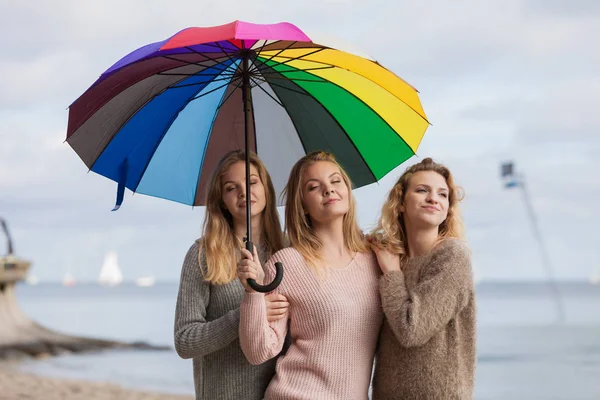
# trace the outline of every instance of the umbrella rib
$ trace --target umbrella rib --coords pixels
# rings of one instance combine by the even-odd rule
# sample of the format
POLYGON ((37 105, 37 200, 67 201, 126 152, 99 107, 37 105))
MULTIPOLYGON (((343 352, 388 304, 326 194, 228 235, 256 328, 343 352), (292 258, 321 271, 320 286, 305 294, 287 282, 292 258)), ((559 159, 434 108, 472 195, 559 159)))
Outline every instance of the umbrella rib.
POLYGON ((267 74, 263 73, 260 75, 267 75, 271 74, 273 75, 287 73, 293 73, 309 71, 318 70, 329 69, 336 68, 335 66, 331 65, 326 65, 328 66, 309 68, 301 69, 297 68, 292 70, 284 71, 277 71, 276 73, 272 72, 267 74))
MULTIPOLYGON (((145 173, 153 157, 165 136, 171 127, 177 117, 182 110, 193 100, 201 96, 195 97, 190 97, 187 102, 183 105, 171 120, 169 124, 165 128, 162 133, 160 139, 156 143, 148 160, 141 174, 138 182, 137 182, 135 190, 131 190, 135 193, 139 184, 145 173)), ((209 91, 213 92, 214 90, 209 91)))
MULTIPOLYGON (((207 58, 208 59, 213 61, 217 61, 219 59, 217 59, 207 56, 207 53, 201 53, 192 48, 188 46, 185 47, 185 48, 197 54, 207 58)), ((219 46, 223 53, 229 60, 233 62, 235 60, 232 60, 228 53, 223 48, 219 46)), ((207 43, 203 45, 205 45, 210 46, 211 45, 207 43)), ((211 46, 213 47, 215 47, 216 46, 211 46)))
MULTIPOLYGON (((212 138, 213 132, 215 127, 215 123, 220 110, 221 105, 224 104, 223 98, 224 92, 221 98, 221 104, 215 109, 210 126, 209 125, 208 135, 207 139, 204 144, 203 152, 204 156, 208 150, 209 144, 212 138)), ((201 182, 202 168, 203 170, 205 159, 199 165, 196 182, 194 189, 194 199, 192 203, 192 208, 195 204, 201 182)), ((230 94, 227 98, 231 96, 239 86, 239 84, 230 94)), ((237 67, 239 68, 239 64, 237 67)))
MULTIPOLYGON (((296 122, 290 113, 288 109, 284 106, 283 108, 286 113, 290 119, 290 120, 296 131, 297 132, 299 132, 298 127, 296 122)), ((302 136, 298 134, 298 138, 300 142, 305 153, 308 151, 307 146, 302 136)), ((276 97, 280 98, 275 90, 273 92, 276 97)), ((271 85, 271 83, 267 82, 268 85, 271 85)), ((283 104, 283 101, 280 102, 283 104)), ((337 119, 336 122, 337 124, 337 119)))
MULTIPOLYGON (((349 90, 333 82, 329 82, 332 84, 343 90, 360 102, 369 109, 387 125, 391 131, 395 132, 402 141, 414 156, 415 152, 406 141, 406 139, 395 130, 386 119, 384 119, 382 115, 376 111, 368 104, 365 101, 349 90)), ((327 108, 323 105, 326 111, 331 114, 327 108)), ((424 121, 428 122, 425 118, 424 121)), ((321 101, 317 100, 319 103, 321 101)), ((390 172, 389 170, 386 174, 390 172)), ((405 104, 407 103, 402 102, 405 104)), ((365 162, 366 164, 366 159, 365 162)))
MULTIPOLYGON (((280 62, 277 62, 276 61, 274 65, 269 65, 269 67, 274 67, 280 65, 286 64, 292 61, 301 59, 302 58, 316 53, 325 50, 324 46, 323 48, 318 48, 317 50, 304 54, 297 57, 293 57, 279 56, 281 58, 285 58, 288 60, 280 62)), ((311 62, 317 63, 319 64, 331 66, 331 64, 324 63, 319 61, 309 60, 311 62)), ((274 56, 268 59, 263 62, 262 63, 266 65, 266 61, 271 61, 275 56, 274 54, 274 56)))
POLYGON ((259 57, 259 53, 263 50, 267 42, 267 40, 264 40, 263 44, 259 50, 257 51, 255 51, 255 55, 253 59, 251 60, 251 64, 254 65, 254 63, 257 59, 259 57))
MULTIPOLYGON (((341 130, 348 139, 349 143, 354 147, 357 153, 362 160, 368 171, 374 180, 377 181, 377 179, 371 168, 362 154, 358 149, 356 145, 352 140, 349 135, 345 128, 341 125, 338 119, 334 117, 329 109, 320 101, 309 93, 302 93, 311 98, 331 117, 334 122, 341 130)), ((271 82, 266 82, 272 86, 282 87, 282 85, 278 85, 271 82)), ((300 92, 291 89, 284 86, 283 88, 293 92, 300 93, 300 92)), ((295 125, 295 122, 291 115, 288 113, 293 124, 295 125)), ((402 137, 401 138, 410 150, 410 147, 402 137)), ((291 81, 293 84, 299 88, 302 87, 291 81)), ((377 114, 381 119, 381 117, 378 113, 374 113, 377 114)), ((348 92, 349 94, 354 96, 352 93, 348 92)), ((332 82, 333 85, 339 86, 332 82)), ((304 149, 306 148, 303 142, 304 149)), ((342 88, 342 89, 347 91, 346 89, 342 88)), ((287 111, 287 108, 283 108, 287 111)), ((387 121, 383 121, 387 124, 387 121)), ((361 100, 357 98, 360 102, 361 100)))
POLYGON ((243 84, 241 76, 239 77, 234 79, 230 84, 236 81, 237 81, 237 83, 234 88, 227 96, 217 107, 217 109, 220 109, 225 103, 242 84, 243 84))
POLYGON ((298 91, 273 82, 267 81, 264 82, 267 83, 270 85, 274 86, 279 87, 286 90, 299 94, 307 96, 312 97, 311 95, 305 92, 298 91))
MULTIPOLYGON (((273 57, 278 56, 282 52, 288 49, 297 43, 298 43, 298 41, 294 41, 289 44, 289 45, 282 49, 281 49, 276 53, 270 57, 267 61, 270 61, 273 57)), ((257 51, 257 59, 259 53, 257 51)))
MULTIPOLYGON (((287 58, 287 60, 286 61, 278 62, 274 62, 273 66, 271 67, 276 67, 282 65, 287 67, 287 63, 298 60, 302 61, 311 62, 309 63, 319 64, 325 67, 332 68, 340 68, 336 66, 328 63, 327 63, 314 60, 302 60, 302 58, 310 54, 306 54, 301 56, 295 57, 291 57, 279 56, 282 58, 287 58)), ((320 68, 318 67, 310 67, 310 69, 320 68)), ((297 69, 297 70, 304 71, 304 69, 298 68, 297 69)), ((292 67, 295 68, 297 67, 292 67)))
MULTIPOLYGON (((335 66, 331 65, 326 65, 322 67, 314 67, 302 69, 293 67, 296 69, 285 71, 269 72, 265 73, 255 67, 256 68, 252 68, 248 71, 252 74, 256 74, 260 73, 262 75, 275 75, 281 73, 302 72, 307 71, 318 70, 336 68, 335 66)), ((265 64, 264 63, 263 61, 259 61, 257 62, 265 64)), ((263 71, 265 70, 263 67, 263 71)))
POLYGON ((179 59, 171 56, 165 55, 161 56, 164 58, 169 59, 175 61, 184 63, 188 65, 195 65, 200 66, 206 68, 211 68, 219 65, 223 63, 226 60, 220 61, 218 60, 220 59, 215 59, 208 57, 203 54, 197 53, 198 54, 204 56, 208 59, 217 63, 213 65, 207 65, 203 64, 200 62, 195 62, 179 59))
MULTIPOLYGON (((155 99, 161 93, 159 93, 150 98, 143 104, 122 123, 120 125, 117 129, 114 130, 114 134, 113 136, 117 134, 126 124, 130 122, 133 117, 143 108, 149 103, 155 99)), ((92 163, 92 165, 89 169, 91 170, 99 157, 106 149, 110 143, 110 139, 99 152, 92 163)), ((170 121, 169 126, 173 123, 173 120, 170 121)), ((97 149, 102 145, 98 144, 97 149)), ((191 97, 188 102, 192 100, 191 97)), ((226 62, 227 60, 222 61, 226 62)), ((132 191, 135 193, 135 190, 132 191)), ((161 138, 160 140, 162 140, 162 136, 161 138)), ((143 172, 142 175, 143 177, 143 172)))
MULTIPOLYGON (((312 82, 325 83, 329 80, 317 76, 313 74, 310 74, 321 80, 309 80, 301 78, 295 78, 287 76, 287 74, 317 70, 331 69, 336 67, 332 66, 325 66, 323 67, 319 67, 303 69, 297 69, 285 71, 281 71, 269 70, 272 72, 265 72, 252 74, 250 75, 257 78, 261 78, 265 79, 267 77, 275 79, 284 79, 296 81, 303 81, 312 82), (286 74, 286 76, 282 78, 282 74, 286 74)), ((257 69, 253 69, 255 70, 250 70, 251 73, 257 71, 257 69)))
MULTIPOLYGON (((263 72, 269 70, 262 67, 262 70, 258 68, 250 69, 250 73, 255 76, 259 75, 266 76, 274 75, 278 75, 282 73, 293 73, 309 71, 318 70, 329 69, 336 68, 336 66, 321 63, 325 65, 322 67, 313 67, 304 69, 292 67, 296 69, 285 71, 275 71, 274 69, 269 72, 263 72)), ((262 63, 263 65, 267 65, 262 61, 258 60, 258 63, 262 63)))
POLYGON ((232 58, 231 57, 218 42, 214 42, 223 52, 229 59, 232 63, 235 63, 235 60, 232 58))
POLYGON ((207 92, 201 94, 190 99, 190 101, 198 99, 207 95, 222 88, 231 84, 231 82, 228 82, 213 89, 207 92))
MULTIPOLYGON (((384 90, 389 93, 394 97, 404 104, 423 119, 426 122, 431 125, 428 119, 424 117, 404 100, 383 86, 369 78, 369 77, 354 71, 349 70, 344 68, 328 64, 313 60, 307 60, 310 62, 327 65, 333 68, 339 68, 359 76, 371 82, 384 90)), ((311 54, 313 54, 316 52, 311 52, 313 53, 308 53, 299 57, 292 58, 283 56, 279 56, 282 58, 289 58, 287 61, 280 63, 280 65, 291 61, 296 60, 311 54)), ((305 69, 297 68, 297 71, 307 71, 310 69, 305 69)), ((378 66, 382 68, 388 70, 381 65, 377 63, 378 66)), ((264 62, 260 61, 264 65, 268 65, 264 62)), ((322 48, 318 50, 325 50, 325 48, 322 48)), ((396 77, 398 79, 402 80, 402 78, 396 77)), ((418 92, 414 87, 413 89, 418 92)))
MULTIPOLYGON (((324 83, 329 83, 329 81, 325 79, 316 80, 303 78, 291 78, 283 76, 284 77, 280 76, 271 75, 267 77, 269 78, 267 79, 274 79, 290 81, 299 82, 303 82, 324 83)), ((266 82, 266 78, 264 78, 256 76, 255 78, 257 79, 261 79, 266 82)), ((315 77, 318 78, 320 77, 315 77)))
POLYGON ((227 80, 231 80, 231 79, 233 75, 223 78, 219 78, 210 80, 207 82, 206 81, 193 83, 171 86, 170 86, 165 89, 173 89, 182 88, 199 85, 206 84, 206 83, 211 82, 217 82, 227 80))
MULTIPOLYGON (((264 89, 260 84, 256 83, 255 79, 251 77, 250 79, 255 83, 255 87, 258 87, 272 99, 278 104, 282 107, 284 107, 285 108, 283 104, 264 89)), ((265 83, 269 84, 269 83, 265 81, 265 83)))
MULTIPOLYGON (((279 80, 312 82, 317 83, 328 83, 329 81, 325 79, 312 74, 311 75, 318 79, 318 80, 307 79, 303 78, 291 78, 283 75, 283 73, 289 71, 277 71, 271 67, 267 66, 267 68, 272 71, 266 74, 254 75, 252 76, 256 79, 259 79, 267 84, 267 78, 272 79, 279 79, 279 80)), ((325 67, 319 67, 313 69, 324 69, 335 68, 332 66, 325 67)), ((291 70, 288 72, 304 72, 305 70, 294 69, 296 70, 291 70)), ((266 65, 261 60, 260 62, 264 65, 266 65)))
MULTIPOLYGON (((204 76, 217 76, 224 75, 224 73, 218 74, 202 74, 203 70, 195 73, 186 74, 182 73, 164 73, 160 72, 155 74, 155 75, 166 76, 185 76, 189 77, 193 76, 197 76, 201 74, 204 76)), ((233 75, 234 74, 228 73, 229 75, 233 75)))
MULTIPOLYGON (((224 53, 226 53, 223 47, 218 44, 218 42, 210 42, 206 43, 202 43, 203 46, 207 46, 210 47, 217 48, 221 49, 224 53)), ((232 51, 232 52, 236 52, 239 50, 237 49, 233 50, 232 51)), ((226 40, 230 43, 235 46, 235 45, 228 40, 226 40)))

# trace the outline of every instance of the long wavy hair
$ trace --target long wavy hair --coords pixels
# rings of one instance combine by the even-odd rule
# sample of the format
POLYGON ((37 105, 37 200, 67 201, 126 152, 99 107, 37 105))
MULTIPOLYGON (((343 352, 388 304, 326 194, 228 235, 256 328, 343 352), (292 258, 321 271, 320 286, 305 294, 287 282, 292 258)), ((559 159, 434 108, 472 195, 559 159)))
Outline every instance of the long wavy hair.
MULTIPOLYGON (((205 259, 207 267, 207 272, 205 280, 217 285, 226 284, 234 280, 237 275, 237 259, 239 255, 239 249, 242 244, 240 240, 235 236, 233 228, 233 218, 230 212, 226 209, 222 200, 222 178, 233 164, 245 160, 245 152, 236 150, 226 154, 220 161, 211 178, 207 189, 206 212, 203 227, 203 235, 200 241, 199 260, 205 259)), ((262 213, 262 222, 261 243, 256 243, 257 248, 261 246, 268 256, 283 248, 283 235, 278 212, 276 206, 276 194, 271 178, 263 163, 254 153, 249 153, 249 161, 256 169, 265 189, 266 201, 265 209, 262 213)))
POLYGON ((382 208, 380 219, 370 235, 378 246, 400 255, 402 260, 408 256, 407 233, 403 215, 400 211, 400 207, 404 202, 404 196, 409 186, 411 179, 415 173, 423 171, 432 171, 438 173, 444 178, 449 189, 449 204, 447 217, 439 227, 438 239, 454 238, 464 240, 464 228, 459 207, 459 203, 464 197, 463 189, 455 184, 453 176, 449 169, 443 165, 435 162, 430 158, 425 158, 420 162, 407 168, 390 191, 387 199, 382 208))
POLYGON ((358 225, 356 215, 356 206, 352 191, 352 184, 348 175, 336 160, 332 154, 321 151, 317 151, 306 155, 296 162, 291 171, 288 182, 283 193, 286 197, 285 220, 286 233, 291 246, 297 250, 311 267, 318 271, 318 266, 322 259, 320 252, 323 245, 321 240, 314 230, 309 216, 305 213, 303 205, 302 178, 307 167, 317 162, 324 161, 329 162, 337 166, 348 189, 349 210, 343 217, 344 243, 348 250, 354 252, 367 252, 368 248, 363 234, 358 225))

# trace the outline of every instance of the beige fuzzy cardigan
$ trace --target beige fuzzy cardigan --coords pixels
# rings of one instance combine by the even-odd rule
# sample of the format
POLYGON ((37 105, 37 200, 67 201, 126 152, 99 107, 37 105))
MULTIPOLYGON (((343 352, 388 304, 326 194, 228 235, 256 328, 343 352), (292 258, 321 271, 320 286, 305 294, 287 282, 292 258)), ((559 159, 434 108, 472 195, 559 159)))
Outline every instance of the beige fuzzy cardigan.
POLYGON ((385 274, 380 281, 380 291, 385 319, 380 335, 373 384, 373 400, 401 399, 405 400, 472 399, 476 359, 476 305, 470 251, 462 242, 454 239, 445 239, 426 255, 407 259, 401 271, 385 274))

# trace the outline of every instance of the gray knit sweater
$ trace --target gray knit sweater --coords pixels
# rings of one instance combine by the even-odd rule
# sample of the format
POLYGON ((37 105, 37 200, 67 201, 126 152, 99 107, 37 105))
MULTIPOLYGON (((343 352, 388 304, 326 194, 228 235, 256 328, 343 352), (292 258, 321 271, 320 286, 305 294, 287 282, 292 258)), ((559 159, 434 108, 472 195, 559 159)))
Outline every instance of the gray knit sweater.
POLYGON ((473 392, 476 357, 476 312, 470 253, 464 244, 454 239, 446 239, 426 255, 408 259, 402 266, 402 271, 387 273, 380 280, 380 291, 385 320, 381 332, 373 384, 373 400, 401 399, 406 400, 466 400, 472 398, 473 392))
POLYGON ((264 392, 274 374, 275 358, 258 366, 249 364, 241 350, 238 336, 240 316, 239 309, 243 296, 244 290, 238 278, 226 285, 214 285, 206 282, 203 278, 207 270, 205 262, 199 262, 199 241, 197 240, 188 251, 183 264, 176 308, 174 333, 175 349, 181 358, 193 358, 193 366, 196 400, 249 400, 262 399, 264 392))

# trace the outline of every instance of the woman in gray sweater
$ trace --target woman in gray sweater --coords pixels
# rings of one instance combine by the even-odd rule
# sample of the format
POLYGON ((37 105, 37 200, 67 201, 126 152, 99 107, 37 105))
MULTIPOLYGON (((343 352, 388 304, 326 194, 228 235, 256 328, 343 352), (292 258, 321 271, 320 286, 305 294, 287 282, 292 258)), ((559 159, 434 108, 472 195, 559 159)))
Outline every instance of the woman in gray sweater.
MULTIPOLYGON (((226 155, 220 162, 212 177, 208 188, 205 220, 202 238, 195 241, 186 255, 182 269, 176 308, 174 333, 176 350, 181 358, 193 358, 193 364, 196 399, 225 400, 261 400, 265 390, 274 373, 275 360, 256 366, 249 364, 241 350, 238 336, 240 315, 239 310, 244 290, 236 274, 237 261, 246 230, 246 201, 244 152, 235 151, 226 155)), ((269 173, 256 155, 250 154, 250 178, 251 224, 253 240, 257 245, 258 256, 264 261, 271 255, 283 247, 283 235, 276 207, 275 191, 269 173)), ((279 319, 287 306, 285 300, 275 296, 266 296, 267 310, 271 320, 279 319)))
POLYGON ((455 186, 452 175, 447 168, 427 158, 406 170, 392 189, 382 211, 380 221, 370 238, 383 274, 380 281, 380 293, 385 319, 380 335, 373 385, 373 400, 404 399, 408 400, 451 399, 472 399, 476 358, 476 311, 470 252, 462 240, 463 232, 458 206, 462 196, 459 188, 455 186))

